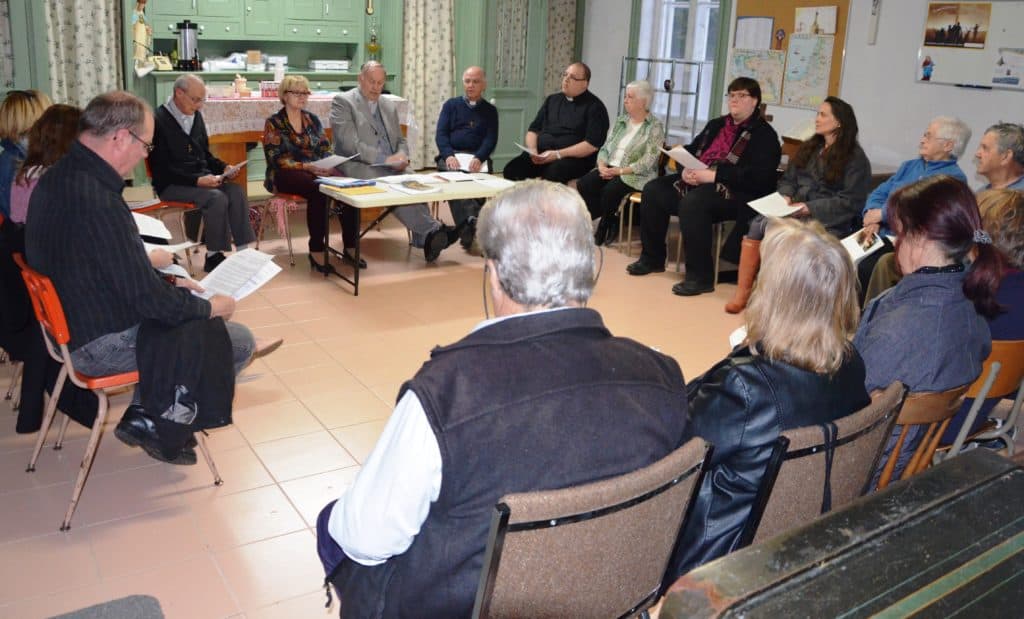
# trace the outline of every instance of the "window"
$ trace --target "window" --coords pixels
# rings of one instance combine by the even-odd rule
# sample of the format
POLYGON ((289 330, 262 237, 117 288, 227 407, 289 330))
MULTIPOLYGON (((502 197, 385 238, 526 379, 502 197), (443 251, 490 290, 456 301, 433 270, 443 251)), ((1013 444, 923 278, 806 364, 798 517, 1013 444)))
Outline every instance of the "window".
POLYGON ((636 75, 649 80, 658 93, 652 109, 662 119, 668 117, 667 128, 670 134, 681 136, 691 133, 708 118, 710 109, 719 109, 710 100, 715 55, 717 54, 721 13, 720 0, 643 0, 637 54, 639 58, 688 60, 702 63, 699 72, 696 65, 675 65, 664 63, 638 63, 636 75), (669 80, 674 94, 670 98, 664 84, 669 80))

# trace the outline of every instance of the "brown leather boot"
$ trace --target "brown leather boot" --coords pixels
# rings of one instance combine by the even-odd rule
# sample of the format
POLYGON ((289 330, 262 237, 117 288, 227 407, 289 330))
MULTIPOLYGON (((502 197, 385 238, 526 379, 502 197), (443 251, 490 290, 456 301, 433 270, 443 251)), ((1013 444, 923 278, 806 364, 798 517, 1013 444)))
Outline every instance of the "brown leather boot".
POLYGON ((759 251, 760 241, 744 237, 742 241, 737 284, 737 289, 732 300, 725 305, 725 312, 735 314, 743 310, 746 306, 750 296, 755 278, 759 270, 760 262, 760 255, 759 251))

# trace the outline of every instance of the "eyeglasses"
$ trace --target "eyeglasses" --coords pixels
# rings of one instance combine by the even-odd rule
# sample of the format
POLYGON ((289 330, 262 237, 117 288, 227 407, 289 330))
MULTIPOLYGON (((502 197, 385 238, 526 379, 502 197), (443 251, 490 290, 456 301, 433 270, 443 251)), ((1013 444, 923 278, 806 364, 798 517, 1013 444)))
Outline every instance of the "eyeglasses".
POLYGON ((751 94, 744 92, 731 92, 726 95, 726 98, 732 101, 738 101, 742 100, 746 98, 752 98, 751 94))
POLYGON ((180 90, 194 105, 198 105, 206 101, 206 96, 198 97, 191 95, 186 91, 180 88, 176 90, 180 90))
POLYGON ((133 138, 143 145, 143 146, 149 154, 154 150, 155 146, 151 143, 144 140, 132 131, 128 129, 128 132, 131 136, 133 138))
POLYGON ((587 81, 587 78, 583 77, 577 77, 568 72, 564 72, 562 75, 562 79, 568 79, 574 81, 581 81, 579 82, 587 81))
POLYGON ((288 94, 292 94, 301 97, 305 96, 309 96, 312 94, 311 91, 302 91, 290 90, 286 90, 285 93, 288 94))

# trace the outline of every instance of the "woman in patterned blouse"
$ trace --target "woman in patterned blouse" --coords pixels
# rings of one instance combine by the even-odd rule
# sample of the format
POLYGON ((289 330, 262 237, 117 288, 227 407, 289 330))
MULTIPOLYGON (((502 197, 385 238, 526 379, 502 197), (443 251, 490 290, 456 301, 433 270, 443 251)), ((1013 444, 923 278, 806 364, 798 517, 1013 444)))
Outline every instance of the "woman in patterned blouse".
MULTIPOLYGON (((316 177, 338 175, 335 169, 317 167, 312 163, 332 154, 331 145, 319 117, 305 110, 310 92, 308 80, 304 76, 288 75, 280 82, 279 96, 284 106, 266 120, 263 141, 267 165, 265 186, 269 192, 278 191, 302 196, 307 202, 307 225, 309 232, 309 260, 312 269, 323 272, 327 267, 318 263, 312 256, 316 253, 323 253, 326 241, 325 217, 326 199, 315 182, 316 177)), ((343 259, 354 264, 354 257, 349 248, 354 246, 359 230, 359 217, 357 209, 345 206, 339 216, 344 246, 343 259)), ((366 262, 360 259, 360 268, 366 268, 366 262)))

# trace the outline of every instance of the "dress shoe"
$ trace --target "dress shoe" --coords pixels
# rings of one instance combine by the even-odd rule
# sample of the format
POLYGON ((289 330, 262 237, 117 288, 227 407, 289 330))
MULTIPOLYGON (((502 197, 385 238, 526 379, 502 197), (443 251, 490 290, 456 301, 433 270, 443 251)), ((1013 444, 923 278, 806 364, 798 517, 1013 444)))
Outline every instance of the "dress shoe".
POLYGON ((141 446, 147 454, 155 459, 173 464, 186 465, 194 465, 197 460, 194 447, 198 444, 194 436, 190 436, 185 446, 176 454, 165 453, 156 429, 155 424, 151 418, 145 414, 143 407, 139 405, 129 405, 115 429, 114 433, 117 438, 129 446, 141 446))
POLYGON ((426 262, 434 262, 440 255, 442 251, 450 245, 453 240, 450 240, 451 227, 442 225, 441 227, 427 234, 423 245, 424 255, 426 262))
POLYGON ((253 356, 254 359, 266 356, 277 350, 283 344, 283 338, 270 339, 268 338, 256 338, 253 356))
POLYGON ((313 251, 307 255, 310 264, 311 270, 321 273, 325 273, 329 271, 329 267, 322 265, 315 260, 313 256, 313 251))
POLYGON ((651 273, 658 273, 666 271, 664 265, 652 265, 641 258, 627 266, 627 271, 630 275, 639 276, 647 275, 651 273))
POLYGON ((471 249, 473 242, 475 238, 477 218, 471 215, 464 223, 460 235, 460 243, 463 249, 467 250, 471 249))
POLYGON ((672 288, 672 293, 681 296, 694 296, 715 291, 714 290, 714 285, 703 284, 688 280, 676 283, 672 288))
MULTIPOLYGON (((342 253, 341 256, 342 261, 347 263, 350 265, 356 265, 356 260, 352 251, 352 250, 345 248, 342 253)), ((367 269, 367 263, 361 256, 358 262, 358 267, 361 269, 367 269)))
POLYGON ((203 270, 208 273, 212 272, 214 269, 226 260, 226 256, 221 252, 215 252, 217 253, 208 254, 205 259, 203 270))

